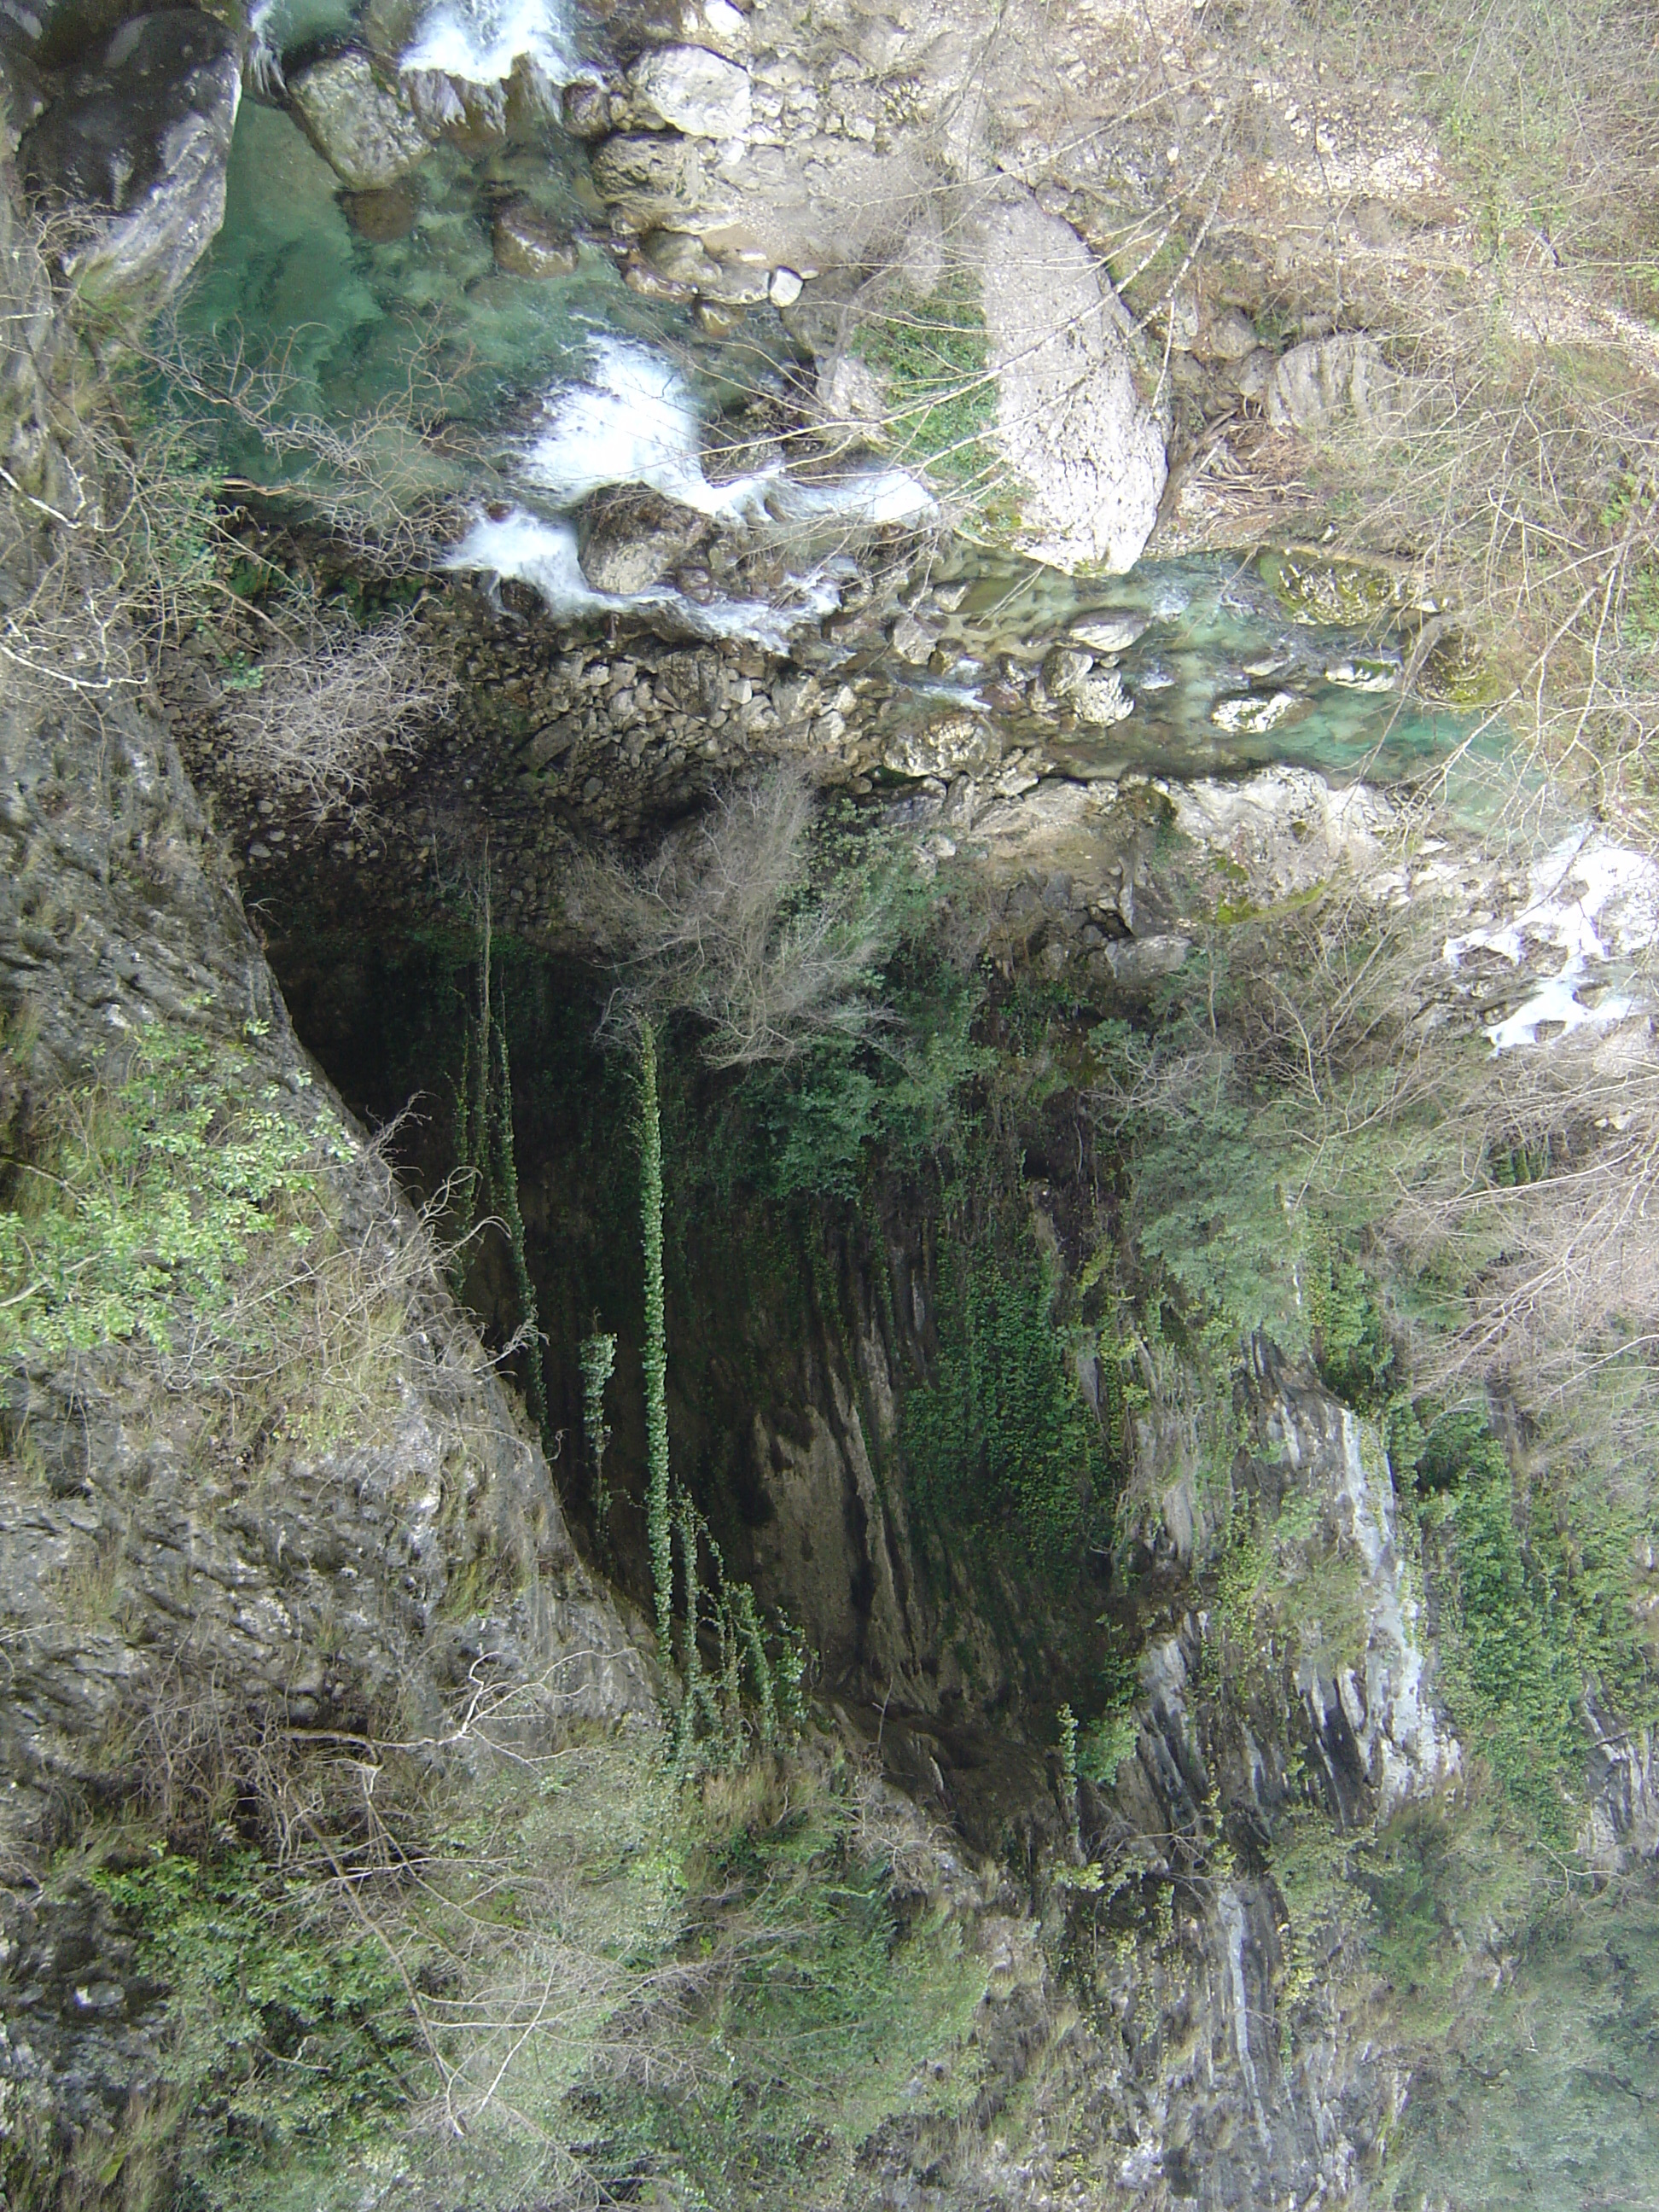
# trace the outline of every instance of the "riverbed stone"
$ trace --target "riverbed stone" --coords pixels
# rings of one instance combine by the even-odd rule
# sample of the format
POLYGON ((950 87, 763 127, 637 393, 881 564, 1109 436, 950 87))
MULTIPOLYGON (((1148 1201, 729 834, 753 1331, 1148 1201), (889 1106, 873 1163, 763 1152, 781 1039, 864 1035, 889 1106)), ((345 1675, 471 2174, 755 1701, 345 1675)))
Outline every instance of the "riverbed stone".
POLYGON ((418 201, 407 179, 400 179, 391 185, 342 195, 342 204, 354 231, 372 244, 398 242, 412 233, 418 212, 418 201))
POLYGON ((644 124, 679 131, 692 137, 724 140, 741 136, 750 128, 752 114, 750 79, 744 68, 697 46, 662 48, 642 56, 629 73, 629 91, 635 118, 644 124))
POLYGON ((379 82, 366 56, 351 50, 315 63, 295 76, 289 86, 295 108, 313 144, 348 186, 362 191, 389 185, 416 166, 431 150, 431 143, 408 105, 379 82))
POLYGON ((1255 692, 1226 696, 1216 701, 1209 717, 1213 726, 1233 734, 1261 735, 1279 726, 1301 702, 1297 694, 1280 689, 1271 693, 1255 692))
POLYGON ((514 198, 497 210, 491 234, 495 264, 507 274, 540 279, 568 276, 577 268, 580 258, 575 240, 568 228, 526 199, 514 198))
POLYGON ((1149 627, 1148 617, 1133 611, 1103 611, 1091 613, 1071 625, 1069 635, 1077 644, 1097 654, 1111 655, 1121 653, 1133 646, 1149 627))
POLYGON ((593 590, 629 597, 659 583, 673 566, 708 541, 713 531, 708 519, 651 490, 635 486, 597 493, 586 503, 580 521, 581 568, 593 590))
POLYGON ((1126 691, 1121 677, 1115 668, 1097 667, 1086 673, 1071 688, 1071 702, 1080 721, 1097 726, 1109 726, 1127 718, 1133 710, 1133 701, 1126 691))

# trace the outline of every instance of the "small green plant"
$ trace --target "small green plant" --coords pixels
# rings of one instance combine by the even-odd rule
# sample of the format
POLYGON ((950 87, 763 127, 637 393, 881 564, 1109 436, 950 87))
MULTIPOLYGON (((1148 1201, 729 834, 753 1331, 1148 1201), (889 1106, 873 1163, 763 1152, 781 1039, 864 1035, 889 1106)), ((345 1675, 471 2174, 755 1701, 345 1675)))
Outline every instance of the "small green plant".
POLYGON ((614 1370, 617 1345, 616 1334, 595 1330, 580 1346, 579 1360, 583 1382, 583 1422, 592 1475, 595 1540, 603 1556, 610 1556, 610 1499, 604 1471, 605 1456, 611 1436, 605 1413, 605 1393, 614 1370))
POLYGON ((1325 1222, 1316 1219, 1307 1228, 1301 1273, 1303 1294, 1312 1348, 1322 1377, 1334 1393, 1359 1411, 1374 1412, 1387 1404, 1401 1382, 1398 1354, 1389 1336, 1373 1280, 1359 1265, 1342 1254, 1325 1222))
POLYGON ((343 1128, 325 1108, 316 1109, 307 1127, 241 1046, 161 1022, 137 1034, 106 1078, 68 1092, 56 1104, 53 1133, 34 1160, 15 1164, 0 1223, 0 1357, 15 1357, 27 1346, 52 1355, 135 1337, 168 1352, 181 1330, 231 1332, 246 1348, 270 1339, 280 1300, 238 1301, 239 1277, 257 1248, 277 1243, 302 1251, 325 1221, 319 1201, 319 1172, 349 1152, 343 1128))
POLYGON ((1416 1470, 1419 1486, 1453 1496, 1457 1602, 1455 1636, 1445 1670, 1447 1699, 1458 1728, 1486 1757, 1508 1796, 1531 1815, 1544 1836, 1561 1845, 1571 1839, 1562 1788, 1582 1749, 1575 1714, 1583 1684, 1571 1648, 1570 1617, 1522 1541, 1516 1522, 1514 1481, 1504 1450, 1478 1413, 1448 1414, 1431 1431, 1416 1470))
POLYGON ((1080 1855, 1081 1844, 1078 1805, 1079 1772, 1079 1733, 1076 1717, 1068 1701, 1060 1706, 1057 1717, 1057 1737, 1060 1759, 1062 1806, 1073 1849, 1080 1855))
POLYGON ((663 1261, 663 1173, 655 1030, 648 1017, 639 1024, 639 1135, 641 1169, 640 1212, 645 1286, 645 1328, 642 1353, 646 1414, 647 1542, 652 1565, 659 1653, 666 1662, 671 1652, 673 1572, 670 1463, 666 1395, 666 1354, 663 1261))

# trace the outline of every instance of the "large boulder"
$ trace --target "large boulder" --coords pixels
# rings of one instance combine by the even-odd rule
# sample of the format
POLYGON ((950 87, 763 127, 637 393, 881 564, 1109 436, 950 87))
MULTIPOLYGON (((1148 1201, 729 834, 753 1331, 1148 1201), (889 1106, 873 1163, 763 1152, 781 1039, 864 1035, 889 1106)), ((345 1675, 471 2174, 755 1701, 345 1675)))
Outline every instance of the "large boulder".
POLYGON ((1279 360, 1266 386, 1263 401, 1271 427, 1313 437, 1327 434, 1346 418, 1367 431, 1381 430, 1395 410, 1399 398, 1398 382, 1386 365, 1376 341, 1365 333, 1341 333, 1299 343, 1279 360))
POLYGON ((313 145, 347 185, 357 191, 384 187, 407 173, 428 154, 432 143, 408 105, 378 81, 366 55, 349 50, 314 64, 291 80, 290 91, 295 108, 313 145))
POLYGON ((80 71, 20 142, 19 164, 29 191, 52 208, 85 210, 93 216, 88 234, 64 259, 84 296, 114 305, 159 306, 179 288, 219 229, 224 213, 227 164, 240 91, 240 67, 234 41, 222 25, 194 9, 175 9, 134 17, 120 27, 94 65, 80 71))
POLYGON ((613 230, 642 233, 661 227, 705 229, 723 222, 739 205, 738 196, 717 175, 711 155, 693 138, 676 134, 635 132, 613 136, 597 147, 590 161, 592 180, 611 216, 613 230))
POLYGON ((1137 386, 1134 337, 1129 317, 1079 238, 1065 222, 1045 214, 1029 193, 1011 186, 985 216, 981 271, 990 372, 997 378, 998 410, 993 437, 1022 512, 1017 542, 1030 556, 1068 570, 1086 566, 1127 572, 1140 556, 1155 522, 1168 471, 1162 422, 1137 386))
POLYGON ((746 70, 701 48, 684 46, 659 49, 643 55, 629 72, 629 88, 635 115, 642 123, 684 131, 686 135, 721 140, 739 137, 749 129, 751 119, 751 84, 746 70))
POLYGON ((598 492, 587 502, 580 521, 580 565, 590 586, 596 591, 621 597, 633 596, 659 583, 676 564, 706 543, 713 530, 708 519, 649 489, 633 486, 598 492))

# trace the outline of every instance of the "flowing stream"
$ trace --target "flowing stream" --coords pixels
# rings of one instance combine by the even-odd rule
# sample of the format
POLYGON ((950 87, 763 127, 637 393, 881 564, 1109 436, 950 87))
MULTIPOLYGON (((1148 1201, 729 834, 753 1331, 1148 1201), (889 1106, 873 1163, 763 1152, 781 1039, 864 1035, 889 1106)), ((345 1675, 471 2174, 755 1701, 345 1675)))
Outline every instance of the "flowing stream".
MULTIPOLYGON (((335 426, 364 422, 416 392, 441 427, 419 445, 421 483, 469 514, 442 553, 450 568, 527 583, 569 620, 637 612, 696 636, 738 636, 817 662, 870 655, 867 645, 826 648, 822 626, 843 605, 874 533, 919 532, 929 548, 934 628, 923 666, 893 653, 886 671, 927 714, 945 704, 999 717, 1018 741, 1024 684, 1057 647, 1096 656, 1104 679, 1049 751, 1059 773, 1095 781, 1139 769, 1188 777, 1289 761, 1343 781, 1407 777, 1456 752, 1472 718, 1401 700, 1409 640, 1388 610, 1346 627, 1310 620, 1267 555, 1143 563, 1127 577, 1067 576, 957 536, 919 477, 875 456, 831 462, 744 430, 741 410, 799 397, 803 362, 775 309, 759 307, 723 342, 700 332, 684 307, 635 295, 584 228, 592 210, 583 149, 548 116, 483 155, 439 146, 380 204, 370 222, 285 109, 258 95, 245 100, 236 129, 223 230, 179 317, 184 341, 282 362, 287 409, 335 426), (577 510, 596 490, 641 485, 713 520, 764 580, 688 594, 671 582, 626 595, 592 589, 580 567, 577 510), (491 224, 509 202, 572 233, 580 243, 568 275, 526 278, 497 266, 491 224)), ((544 0, 439 0, 437 6, 377 9, 364 30, 410 69, 496 86, 524 56, 553 88, 581 70, 578 31, 544 0)), ((276 0, 259 21, 276 79, 355 28, 340 0, 276 0)), ((1459 766, 1469 790, 1502 738, 1487 732, 1459 766)), ((238 465, 263 465, 243 439, 238 465)))

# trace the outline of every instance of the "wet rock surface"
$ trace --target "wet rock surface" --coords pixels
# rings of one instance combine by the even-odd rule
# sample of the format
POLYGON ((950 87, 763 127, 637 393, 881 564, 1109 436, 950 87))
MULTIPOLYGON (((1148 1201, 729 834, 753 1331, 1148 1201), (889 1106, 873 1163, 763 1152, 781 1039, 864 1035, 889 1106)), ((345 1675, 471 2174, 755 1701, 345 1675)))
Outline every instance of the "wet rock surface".
POLYGON ((313 145, 349 187, 359 191, 386 188, 418 165, 431 150, 431 142, 407 104, 376 78, 367 55, 349 52, 319 62, 296 75, 289 88, 294 107, 313 145))
POLYGON ((493 223, 492 241, 496 264, 507 274, 539 278, 552 278, 568 275, 578 266, 579 254, 574 236, 566 227, 526 200, 515 198, 497 210, 493 223))
POLYGON ((93 65, 76 71, 25 136, 17 151, 21 172, 29 190, 53 207, 85 209, 94 217, 94 234, 73 247, 69 263, 82 284, 112 305, 158 307, 179 289, 211 242, 223 218, 227 166, 240 89, 240 60, 232 37, 216 21, 193 9, 179 9, 135 16, 119 27, 93 65))

